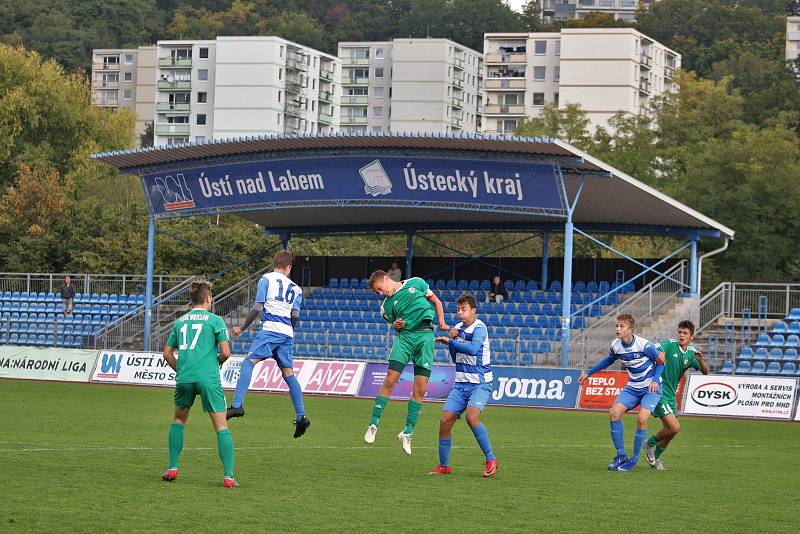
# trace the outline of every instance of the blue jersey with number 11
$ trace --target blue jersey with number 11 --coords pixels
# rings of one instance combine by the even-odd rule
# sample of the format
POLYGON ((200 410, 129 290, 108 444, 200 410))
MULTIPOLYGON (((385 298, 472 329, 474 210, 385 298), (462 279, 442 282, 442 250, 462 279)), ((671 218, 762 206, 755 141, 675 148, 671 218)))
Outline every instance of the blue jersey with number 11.
POLYGON ((261 318, 262 322, 261 329, 266 332, 271 332, 293 337, 293 329, 291 321, 291 313, 293 309, 300 310, 302 302, 302 290, 285 275, 277 272, 272 272, 264 275, 259 282, 257 291, 256 302, 263 303, 261 318))

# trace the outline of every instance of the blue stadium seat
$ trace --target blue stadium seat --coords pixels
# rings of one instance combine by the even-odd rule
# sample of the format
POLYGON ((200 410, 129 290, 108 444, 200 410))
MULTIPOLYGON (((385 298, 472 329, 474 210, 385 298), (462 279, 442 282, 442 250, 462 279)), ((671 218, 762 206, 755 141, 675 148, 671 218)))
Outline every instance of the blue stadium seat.
POLYGON ((434 289, 441 291, 442 290, 446 289, 446 287, 447 283, 442 279, 437 279, 434 284, 434 289))
POLYGON ((787 324, 782 321, 777 321, 773 326, 773 328, 768 332, 770 335, 779 334, 786 334, 788 330, 787 324))
POLYGON ((751 372, 751 365, 749 361, 740 361, 736 369, 736 374, 745 375, 750 374, 751 372))
POLYGON ((456 290, 458 286, 457 285, 457 281, 453 279, 451 279, 446 282, 446 289, 449 290, 456 290))
POLYGON ((94 304, 99 304, 100 300, 100 295, 97 293, 92 293, 89 300, 89 303, 94 304))
POLYGON ((598 291, 598 283, 593 280, 586 283, 586 291, 592 293, 597 293, 598 291))
POLYGON ((768 355, 768 353, 767 348, 763 347, 758 347, 760 348, 757 348, 754 354, 752 359, 755 360, 763 360, 767 359, 768 355))
POLYGON ((787 318, 788 321, 796 321, 800 322, 800 308, 792 308, 788 317, 787 318))
POLYGON ((463 279, 459 279, 456 285, 456 289, 460 291, 465 291, 469 289, 469 283, 467 280, 463 279))
POLYGON ((797 367, 795 363, 791 362, 786 362, 783 366, 780 372, 780 375, 785 376, 793 376, 797 374, 797 367))
POLYGON ((800 335, 792 334, 787 336, 783 347, 792 348, 800 348, 800 335))
POLYGON ((785 343, 785 339, 783 335, 778 334, 771 337, 769 344, 770 347, 783 347, 785 343))
POLYGON ((578 292, 584 292, 586 289, 585 282, 581 281, 576 281, 578 282, 575 282, 573 287, 573 291, 578 292))
POLYGON ((721 371, 722 373, 729 374, 733 373, 734 369, 734 367, 733 362, 729 360, 725 360, 725 362, 721 371))
POLYGON ((755 362, 752 369, 751 374, 764 374, 766 371, 766 363, 763 361, 759 361, 755 362))
POLYGON ((560 281, 551 281, 549 291, 552 292, 561 292, 562 290, 562 286, 560 281))
POLYGON ((755 347, 765 347, 769 345, 770 341, 770 337, 764 334, 763 334, 758 336, 758 338, 754 344, 755 347))
POLYGON ((492 285, 491 281, 486 279, 480 281, 480 289, 484 291, 488 291, 491 289, 492 285))
POLYGON ((737 361, 745 360, 750 361, 753 357, 753 352, 752 348, 746 346, 742 348, 737 358, 736 357, 737 361))
POLYGON ((788 328, 787 333, 789 334, 793 334, 800 335, 800 322, 796 321, 793 321, 788 324, 788 328))
POLYGON ((769 363, 769 364, 764 374, 774 376, 780 374, 781 366, 782 365, 778 362, 772 361, 774 362, 769 363))
POLYGON ((514 291, 526 291, 526 282, 523 280, 517 280, 514 284, 514 291))
POLYGON ((513 290, 514 288, 514 281, 510 280, 505 280, 503 283, 504 288, 509 291, 513 290))
POLYGON ((477 280, 472 280, 470 281, 469 281, 467 289, 472 292, 476 292, 476 291, 480 290, 480 282, 477 280))
POLYGON ((537 291, 539 287, 539 285, 537 281, 532 280, 528 280, 526 283, 526 288, 525 286, 526 291, 537 291))
POLYGON ((4 291, 2 295, 2 299, 8 301, 12 300, 12 292, 10 291, 4 291))
POLYGON ((782 360, 783 356, 782 350, 779 348, 772 348, 769 353, 767 359, 770 361, 778 361, 782 360))
POLYGON ((339 288, 349 288, 350 286, 350 281, 348 278, 344 278, 344 277, 339 280, 339 288))
POLYGON ((333 277, 329 279, 328 287, 334 288, 338 288, 339 286, 339 282, 338 278, 334 277, 333 277))
POLYGON ((798 350, 793 348, 789 348, 784 351, 783 361, 792 361, 796 362, 800 361, 800 359, 798 359, 798 350))

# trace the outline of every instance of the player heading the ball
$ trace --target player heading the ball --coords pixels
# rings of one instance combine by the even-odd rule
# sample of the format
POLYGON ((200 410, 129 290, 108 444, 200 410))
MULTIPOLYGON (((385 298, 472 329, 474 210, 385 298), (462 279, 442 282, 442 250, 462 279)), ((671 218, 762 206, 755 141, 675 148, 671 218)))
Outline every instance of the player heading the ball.
POLYGON ((408 411, 405 428, 397 436, 405 453, 410 455, 413 430, 420 416, 423 401, 434 362, 434 316, 440 329, 448 332, 449 328, 445 321, 442 303, 423 279, 415 277, 397 282, 393 280, 383 270, 377 270, 370 275, 369 286, 372 291, 384 297, 381 307, 381 316, 394 327, 398 334, 393 343, 389 359, 386 377, 376 398, 370 423, 364 437, 365 442, 369 444, 374 443, 381 415, 389 401, 390 395, 406 365, 412 361, 414 368, 414 378, 412 394, 407 406, 408 411))

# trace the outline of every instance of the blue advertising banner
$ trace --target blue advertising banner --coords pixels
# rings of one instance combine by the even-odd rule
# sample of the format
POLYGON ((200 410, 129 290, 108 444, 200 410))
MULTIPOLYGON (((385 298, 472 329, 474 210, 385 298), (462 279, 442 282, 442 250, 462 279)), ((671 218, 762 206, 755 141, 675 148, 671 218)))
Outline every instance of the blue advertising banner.
POLYGON ((575 408, 579 392, 578 379, 582 372, 573 369, 494 367, 494 376, 493 393, 489 402, 495 404, 565 408, 575 408))
POLYGON ((406 157, 358 157, 345 156, 324 158, 305 158, 224 164, 153 173, 142 176, 149 198, 149 204, 154 214, 176 213, 186 210, 249 207, 265 204, 330 202, 335 201, 390 202, 394 201, 439 204, 459 204, 477 208, 483 207, 550 210, 563 210, 562 197, 554 171, 551 165, 505 161, 406 157))

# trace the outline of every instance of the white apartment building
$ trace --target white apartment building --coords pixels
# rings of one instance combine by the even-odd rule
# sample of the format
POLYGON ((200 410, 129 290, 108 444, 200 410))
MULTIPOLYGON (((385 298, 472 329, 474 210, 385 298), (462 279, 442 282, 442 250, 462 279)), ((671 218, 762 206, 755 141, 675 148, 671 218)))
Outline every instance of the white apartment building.
POLYGON ((123 108, 135 110, 137 62, 138 49, 97 49, 93 50, 92 65, 91 87, 92 101, 95 106, 114 109, 123 108))
POLYGON ((560 107, 570 103, 580 104, 590 120, 590 132, 598 126, 607 126, 607 120, 620 111, 636 115, 649 113, 652 100, 663 93, 678 90, 674 81, 674 71, 680 67, 680 55, 637 31, 629 28, 603 28, 599 29, 564 29, 558 33, 485 33, 484 58, 486 66, 484 132, 492 134, 511 134, 523 119, 537 116, 545 104, 553 103, 560 107))
POLYGON ((341 129, 347 132, 420 132, 471 133, 480 132, 482 125, 482 54, 447 39, 409 38, 378 42, 339 42, 339 57, 342 63, 341 129))
POLYGON ((542 0, 542 19, 548 23, 558 19, 565 19, 584 18, 589 12, 598 12, 613 15, 615 19, 630 21, 635 20, 636 13, 640 3, 646 8, 656 0, 542 0))
POLYGON ((800 57, 800 16, 792 16, 787 17, 786 38, 786 61, 793 61, 799 57, 800 57))
POLYGON ((128 107, 138 112, 137 132, 141 134, 148 122, 153 123, 155 145, 202 141, 221 138, 273 134, 338 131, 341 66, 338 58, 278 37, 219 37, 214 40, 183 40, 159 41, 157 45, 130 50, 94 50, 92 92, 95 105, 111 108, 128 107))

